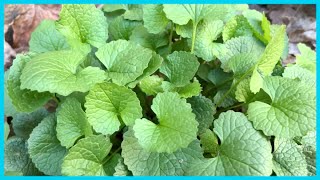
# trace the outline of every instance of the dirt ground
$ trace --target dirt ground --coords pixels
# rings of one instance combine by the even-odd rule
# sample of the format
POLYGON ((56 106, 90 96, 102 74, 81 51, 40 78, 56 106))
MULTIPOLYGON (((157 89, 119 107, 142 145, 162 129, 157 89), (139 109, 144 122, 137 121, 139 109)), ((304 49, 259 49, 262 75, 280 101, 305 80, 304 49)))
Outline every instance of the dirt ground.
MULTIPOLYGON (((11 66, 11 64, 17 53, 25 52, 28 51, 28 43, 31 33, 43 19, 57 19, 61 6, 59 5, 5 5, 5 24, 4 33, 5 37, 4 48, 5 55, 4 64, 6 70, 11 66)), ((315 10, 315 5, 250 5, 250 9, 255 9, 259 11, 264 12, 273 24, 287 24, 287 31, 289 38, 289 55, 286 61, 291 62, 295 60, 294 54, 299 52, 296 45, 300 42, 305 43, 313 49, 316 49, 316 33, 315 10)), ((100 8, 100 5, 96 6, 100 8)))

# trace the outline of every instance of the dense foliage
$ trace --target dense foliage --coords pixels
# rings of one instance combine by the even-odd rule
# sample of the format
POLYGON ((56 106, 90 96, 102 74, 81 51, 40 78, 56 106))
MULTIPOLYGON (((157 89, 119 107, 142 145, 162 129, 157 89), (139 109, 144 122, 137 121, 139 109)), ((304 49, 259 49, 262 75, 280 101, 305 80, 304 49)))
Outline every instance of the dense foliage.
POLYGON ((5 116, 14 118, 10 123, 12 130, 8 139, 9 125, 5 123, 5 170, 7 175, 86 175, 90 176, 189 175, 261 175, 266 176, 315 175, 315 138, 316 116, 315 67, 316 57, 315 52, 302 43, 298 45, 300 52, 295 63, 284 64, 288 51, 288 39, 285 25, 272 25, 263 13, 248 9, 247 5, 117 5, 105 5, 101 10, 92 5, 63 5, 58 21, 45 20, 32 32, 29 53, 17 55, 10 70, 6 72, 5 116), (48 111, 48 106, 56 105, 53 111, 48 111))

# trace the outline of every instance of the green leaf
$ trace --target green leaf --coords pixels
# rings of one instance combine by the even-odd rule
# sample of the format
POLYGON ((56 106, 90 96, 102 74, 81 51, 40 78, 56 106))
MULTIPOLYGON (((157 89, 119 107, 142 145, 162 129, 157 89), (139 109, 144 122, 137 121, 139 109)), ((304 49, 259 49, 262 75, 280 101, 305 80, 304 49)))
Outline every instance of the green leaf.
POLYGON ((30 41, 29 42, 29 51, 37 53, 41 53, 51 51, 55 51, 69 49, 69 46, 67 42, 65 37, 56 29, 55 21, 49 20, 43 20, 37 28, 32 32, 30 41))
POLYGON ((193 25, 192 21, 190 21, 185 25, 179 25, 177 24, 175 29, 177 34, 184 38, 192 38, 192 35, 193 25))
POLYGON ((104 160, 109 153, 111 149, 112 145, 109 138, 107 138, 102 135, 96 135, 90 136, 85 138, 78 141, 76 145, 71 148, 68 153, 65 157, 63 161, 62 168, 62 174, 69 176, 103 176, 107 175, 105 171, 103 165, 105 164, 104 160))
POLYGON ((273 169, 277 175, 278 176, 307 176, 308 171, 307 170, 307 163, 306 163, 304 154, 302 152, 302 147, 295 142, 295 141, 288 139, 280 138, 276 138, 274 142, 273 163, 273 169))
POLYGON ((221 103, 219 103, 221 104, 217 106, 219 107, 223 107, 225 108, 233 105, 236 101, 234 97, 231 93, 226 96, 225 99, 224 97, 226 93, 230 87, 230 85, 228 89, 224 89, 227 87, 225 87, 222 89, 218 91, 217 92, 214 97, 213 100, 215 105, 216 103, 216 106, 223 97, 224 99, 221 103))
POLYGON ((272 163, 271 144, 263 134, 255 130, 244 114, 238 112, 228 111, 227 112, 221 113, 218 119, 214 123, 214 131, 221 140, 221 144, 219 148, 219 152, 217 157, 194 161, 190 166, 186 175, 190 175, 197 176, 195 175, 216 176, 229 176, 242 175, 246 176, 250 175, 259 176, 269 176, 272 172, 272 163))
POLYGON ((218 141, 218 139, 214 132, 213 133, 210 129, 206 129, 201 135, 200 133, 200 142, 205 153, 209 153, 213 155, 214 157, 218 155, 219 146, 218 141))
POLYGON ((164 92, 176 92, 178 93, 180 97, 185 98, 189 98, 194 96, 198 96, 201 93, 202 89, 201 85, 197 79, 195 77, 193 81, 194 82, 191 82, 182 87, 178 87, 171 83, 166 81, 162 82, 161 86, 164 92))
POLYGON ((308 132, 307 135, 302 137, 301 141, 303 148, 303 153, 305 156, 307 164, 308 175, 311 176, 315 176, 316 174, 316 132, 314 131, 310 131, 312 132, 308 132))
POLYGON ((123 10, 127 9, 127 5, 125 4, 107 4, 103 6, 103 11, 107 12, 111 12, 119 10, 123 10))
POLYGON ((85 112, 82 109, 81 103, 74 98, 67 98, 60 106, 57 113, 57 125, 56 129, 57 133, 57 137, 61 143, 61 145, 67 147, 65 148, 69 148, 73 146, 74 144, 80 137, 92 135, 92 130, 90 125, 88 121, 87 120, 85 112))
POLYGON ((296 64, 301 67, 309 70, 310 71, 315 74, 316 72, 316 52, 311 49, 307 46, 304 44, 300 43, 297 45, 299 50, 301 54, 300 55, 296 55, 296 64))
POLYGON ((163 90, 161 86, 162 82, 163 82, 163 78, 160 77, 156 75, 153 75, 143 79, 139 84, 140 89, 149 96, 154 96, 160 92, 163 92, 163 90))
POLYGON ((151 152, 166 152, 171 153, 181 148, 187 147, 196 137, 198 123, 195 119, 195 116, 192 112, 191 105, 187 103, 185 99, 181 99, 177 93, 166 92, 164 93, 160 93, 153 99, 153 103, 151 107, 153 111, 157 116, 159 123, 160 124, 156 124, 146 119, 137 119, 133 128, 135 135, 138 139, 141 146, 145 149, 151 152))
POLYGON ((148 32, 146 28, 143 26, 138 26, 132 31, 132 35, 130 37, 130 41, 131 41, 144 47, 155 51, 156 49, 160 47, 165 46, 168 44, 168 35, 166 32, 162 32, 158 34, 153 34, 148 32))
POLYGON ((27 144, 24 139, 15 136, 10 138, 9 138, 5 144, 4 153, 4 165, 5 171, 14 171, 21 172, 23 175, 28 176, 41 175, 42 173, 36 168, 34 164, 31 160, 28 153, 27 144))
POLYGON ((122 16, 119 16, 111 20, 108 19, 109 23, 109 27, 108 28, 109 34, 112 39, 112 40, 116 40, 120 39, 129 40, 133 30, 137 27, 142 25, 142 22, 138 21, 132 21, 124 19, 122 16))
POLYGON ((103 71, 96 67, 87 67, 81 70, 77 67, 84 61, 86 55, 78 51, 53 51, 40 54, 32 58, 26 65, 22 72, 21 78, 21 88, 35 90, 39 92, 43 92, 48 91, 52 93, 57 93, 61 95, 66 96, 70 94, 75 91, 82 92, 86 92, 94 86, 94 84, 102 82, 105 79, 103 71))
POLYGON ((130 5, 126 5, 126 10, 124 14, 123 15, 124 18, 126 19, 139 21, 143 20, 143 12, 142 5, 138 4, 128 4, 130 5))
POLYGON ((281 26, 276 33, 267 46, 264 52, 261 56, 258 62, 253 71, 251 80, 250 85, 250 90, 254 93, 260 92, 259 91, 261 87, 262 89, 263 82, 263 78, 266 76, 270 76, 275 66, 278 62, 279 61, 284 49, 285 33, 285 26, 281 26))
POLYGON ((23 176, 23 173, 19 171, 5 171, 4 174, 4 176, 23 176))
POLYGON ((60 143, 56 136, 56 118, 53 114, 42 120, 42 121, 38 126, 34 128, 28 140, 28 152, 33 162, 38 169, 47 175, 61 175, 61 167, 63 159, 67 152, 66 148, 60 145, 60 143))
POLYGON ((118 163, 115 168, 115 174, 114 172, 113 176, 129 176, 133 174, 128 170, 128 167, 124 164, 124 160, 123 157, 121 157, 118 159, 118 163))
POLYGON ((169 22, 163 10, 163 5, 159 4, 145 4, 147 5, 143 5, 143 17, 144 27, 147 28, 150 33, 157 34, 163 32, 167 26, 169 22))
POLYGON ((122 123, 129 126, 133 125, 135 120, 142 117, 142 109, 139 100, 136 95, 133 91, 125 87, 117 85, 113 83, 101 83, 103 84, 98 84, 91 89, 89 93, 86 97, 86 101, 85 105, 86 109, 86 114, 88 118, 89 123, 93 126, 94 130, 98 132, 106 135, 111 134, 119 130, 122 123))
POLYGON ((292 66, 288 67, 285 68, 283 73, 282 74, 283 77, 286 77, 292 79, 298 79, 302 81, 300 82, 306 83, 306 84, 311 86, 314 87, 316 86, 316 78, 314 74, 312 72, 297 65, 292 66))
POLYGON ((164 153, 150 152, 146 150, 139 144, 138 139, 134 135, 134 131, 131 129, 124 134, 124 139, 121 145, 122 149, 122 155, 124 159, 124 163, 128 166, 128 168, 134 176, 171 176, 175 175, 180 176, 184 175, 185 172, 190 162, 191 162, 202 157, 202 150, 199 143, 197 140, 190 143, 188 147, 180 149, 172 153, 164 153))
POLYGON ((299 81, 276 76, 274 77, 265 77, 262 89, 271 97, 273 103, 269 104, 258 101, 249 104, 248 115, 248 119, 253 122, 254 127, 259 130, 262 130, 265 134, 269 136, 273 135, 279 137, 288 138, 292 138, 296 136, 303 136, 307 134, 307 132, 315 129, 316 121, 315 98, 316 96, 314 87, 307 86, 299 81))
POLYGON ((148 64, 148 66, 145 70, 144 68, 143 74, 139 76, 136 80, 128 84, 128 87, 133 88, 141 81, 147 77, 151 75, 157 71, 160 67, 163 61, 163 58, 159 55, 154 52, 152 52, 152 57, 148 64))
POLYGON ((269 96, 262 90, 261 90, 256 94, 252 93, 250 89, 250 78, 246 78, 237 85, 235 93, 235 97, 239 102, 243 102, 247 104, 248 104, 255 101, 261 101, 271 103, 271 100, 269 96))
POLYGON ((64 4, 59 14, 60 19, 56 23, 58 31, 66 37, 69 44, 73 47, 77 47, 81 43, 87 43, 92 45, 98 47, 104 44, 108 38, 108 25, 105 17, 102 11, 96 8, 93 4, 89 5, 81 4, 76 5, 68 4, 64 4))
POLYGON ((116 171, 115 169, 121 156, 119 153, 115 153, 117 154, 112 153, 112 154, 106 157, 104 161, 105 163, 103 165, 104 170, 107 176, 112 176, 116 171))
POLYGON ((188 23, 190 20, 194 23, 192 24, 197 24, 202 20, 206 19, 211 20, 216 20, 223 19, 224 17, 228 12, 227 5, 218 5, 196 4, 165 4, 162 6, 164 6, 163 10, 166 14, 167 18, 171 20, 175 23, 180 25, 184 25, 188 23))
MULTIPOLYGON (((22 112, 31 112, 37 109, 42 106, 50 99, 51 95, 51 94, 47 92, 41 93, 38 92, 25 89, 21 89, 21 85, 22 83, 20 79, 27 64, 30 64, 30 56, 18 55, 14 61, 9 73, 8 78, 6 84, 8 94, 16 110, 22 112)), ((48 62, 45 61, 46 65, 48 62)), ((40 68, 43 69, 43 67, 40 68)), ((34 73, 36 72, 31 72, 34 73)))
POLYGON ((20 113, 14 116, 12 122, 12 127, 16 136, 26 139, 28 139, 32 131, 45 117, 49 115, 48 111, 44 108, 39 108, 39 109, 31 113, 20 113))
POLYGON ((223 28, 222 37, 223 37, 223 41, 227 41, 235 37, 247 36, 251 37, 253 33, 250 25, 247 19, 242 15, 236 15, 238 16, 234 16, 231 20, 229 20, 223 28))
POLYGON ((169 55, 168 55, 166 60, 165 60, 160 68, 160 72, 166 75, 169 79, 171 83, 177 86, 183 86, 189 83, 189 81, 193 78, 197 71, 200 64, 197 59, 194 55, 188 52, 184 52, 182 51, 178 52, 176 51, 169 55))
POLYGON ((216 112, 214 105, 211 100, 205 97, 206 96, 198 95, 200 96, 195 96, 187 100, 187 101, 190 105, 191 103, 192 111, 196 116, 196 120, 197 120, 199 124, 198 129, 198 134, 202 134, 203 133, 212 125, 214 117, 213 116, 216 112))
POLYGON ((226 54, 220 59, 221 63, 221 68, 228 72, 229 70, 230 72, 230 67, 228 67, 228 61, 234 56, 245 53, 250 54, 251 54, 252 59, 258 59, 261 54, 263 53, 264 49, 264 48, 263 44, 254 38, 253 37, 249 37, 241 36, 242 37, 232 38, 232 39, 225 42, 226 54))
POLYGON ((197 30, 197 35, 195 39, 195 44, 194 51, 195 55, 207 61, 209 61, 213 60, 217 57, 220 58, 222 54, 226 53, 225 52, 224 45, 220 43, 214 42, 212 41, 216 41, 221 34, 223 26, 223 21, 219 20, 215 20, 217 21, 210 21, 208 22, 206 21, 201 24, 197 30))
POLYGON ((4 114, 5 116, 9 116, 13 117, 14 115, 18 113, 14 105, 13 104, 11 99, 8 94, 7 82, 10 71, 10 69, 6 71, 5 70, 4 77, 4 114))
POLYGON ((118 41, 113 41, 99 48, 96 54, 98 58, 103 64, 107 69, 107 75, 111 78, 112 82, 121 85, 125 85, 133 81, 141 75, 142 75, 144 71, 148 66, 153 54, 151 50, 142 47, 134 43, 123 40, 116 40, 118 41))

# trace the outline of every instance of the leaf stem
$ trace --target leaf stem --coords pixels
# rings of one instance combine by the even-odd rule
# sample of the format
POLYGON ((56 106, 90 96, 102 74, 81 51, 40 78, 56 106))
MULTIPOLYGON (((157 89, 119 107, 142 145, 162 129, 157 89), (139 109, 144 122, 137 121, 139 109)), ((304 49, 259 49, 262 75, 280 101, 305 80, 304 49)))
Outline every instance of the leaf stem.
POLYGON ((192 41, 191 52, 193 55, 194 51, 195 41, 196 37, 197 23, 193 24, 192 37, 192 41))
POLYGON ((121 146, 119 147, 108 157, 104 160, 103 160, 102 164, 104 165, 106 163, 116 154, 121 150, 121 146))

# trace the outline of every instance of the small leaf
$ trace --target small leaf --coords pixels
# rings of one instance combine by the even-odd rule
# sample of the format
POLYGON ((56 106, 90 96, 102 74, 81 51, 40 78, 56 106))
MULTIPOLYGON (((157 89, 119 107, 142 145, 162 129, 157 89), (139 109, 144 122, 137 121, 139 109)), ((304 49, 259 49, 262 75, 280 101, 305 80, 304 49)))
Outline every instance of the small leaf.
POLYGON ((61 143, 61 145, 67 147, 65 148, 69 148, 73 146, 77 139, 78 139, 83 136, 87 136, 92 135, 92 130, 90 125, 88 121, 87 120, 85 112, 82 109, 81 103, 79 102, 74 98, 67 98, 61 105, 58 110, 57 115, 57 125, 56 129, 57 133, 57 137, 61 143))
POLYGON ((138 21, 132 21, 124 19, 122 16, 119 16, 115 18, 110 20, 108 18, 109 25, 108 29, 110 37, 113 39, 111 40, 116 40, 120 39, 129 40, 133 30, 137 27, 142 25, 142 22, 138 21))
POLYGON ((308 47, 305 45, 301 43, 299 43, 298 46, 298 48, 301 54, 300 55, 296 55, 296 64, 301 67, 307 69, 313 73, 315 74, 316 70, 316 52, 312 50, 308 47))
POLYGON ((156 51, 158 47, 159 48, 168 44, 168 35, 166 32, 162 32, 158 34, 153 34, 148 32, 146 28, 143 26, 138 26, 132 31, 132 35, 130 37, 130 41, 131 41, 144 47, 156 51))
POLYGON ((147 28, 150 33, 157 34, 163 32, 167 26, 169 22, 163 10, 163 5, 159 4, 145 4, 147 5, 143 5, 143 17, 144 27, 147 28))
POLYGON ((85 138, 78 141, 76 145, 71 148, 68 153, 65 157, 63 161, 62 168, 62 174, 69 176, 103 176, 107 175, 105 171, 103 166, 105 162, 103 161, 109 153, 111 149, 112 145, 109 138, 107 138, 102 135, 96 135, 90 136, 85 138))
POLYGON ((98 132, 106 135, 111 134, 119 130, 122 123, 129 126, 133 125, 135 120, 142 117, 142 109, 139 100, 136 95, 133 91, 125 87, 117 85, 113 83, 101 83, 103 84, 98 84, 91 89, 89 93, 86 97, 86 102, 84 106, 86 107, 86 114, 88 118, 89 123, 92 125, 94 130, 98 132))
POLYGON ((184 52, 182 51, 178 52, 176 51, 169 55, 168 55, 166 60, 165 60, 160 68, 160 72, 166 75, 169 79, 171 83, 177 86, 183 86, 189 83, 189 81, 193 78, 197 71, 200 64, 195 56, 188 52, 184 52))
POLYGON ((175 151, 180 148, 184 148, 188 146, 192 141, 196 139, 197 128, 198 124, 192 111, 190 104, 187 103, 185 99, 181 99, 177 93, 166 92, 164 93, 160 93, 153 99, 153 103, 151 108, 156 115, 159 121, 159 124, 155 124, 147 119, 137 119, 133 128, 135 135, 138 139, 141 146, 147 150, 151 152, 166 152, 171 153, 175 151))
POLYGON ((149 96, 153 95, 154 96, 160 92, 163 92, 161 85, 163 81, 163 79, 156 75, 153 75, 143 79, 140 83, 139 86, 141 90, 149 96))

